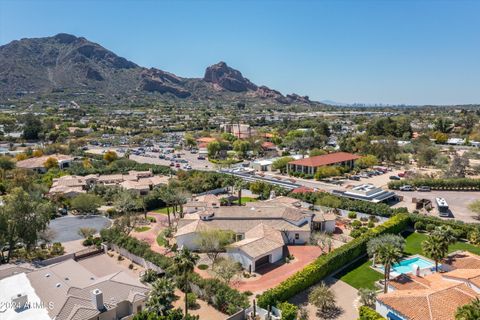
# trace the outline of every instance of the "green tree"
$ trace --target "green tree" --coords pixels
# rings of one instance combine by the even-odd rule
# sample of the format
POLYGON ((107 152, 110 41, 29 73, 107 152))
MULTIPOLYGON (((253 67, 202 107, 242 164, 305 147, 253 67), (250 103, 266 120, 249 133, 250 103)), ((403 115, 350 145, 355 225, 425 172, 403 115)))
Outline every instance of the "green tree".
POLYGON ((231 280, 242 270, 242 268, 241 264, 229 258, 224 258, 226 259, 220 259, 220 261, 212 267, 217 277, 224 281, 227 285, 230 284, 231 280))
POLYGON ((360 303, 363 305, 373 308, 375 308, 376 298, 377 295, 375 290, 364 288, 360 288, 358 291, 358 295, 360 299, 360 303))
POLYGON ((200 232, 197 237, 197 242, 200 250, 206 253, 208 257, 212 262, 212 266, 214 266, 219 254, 225 251, 227 245, 231 244, 233 242, 235 234, 231 231, 224 230, 218 229, 208 229, 200 232))
POLYGON ((101 198, 95 195, 91 194, 84 193, 77 196, 72 199, 71 203, 71 207, 79 212, 83 214, 90 214, 95 213, 98 207, 102 205, 103 202, 101 198))
POLYGON ((181 280, 178 282, 183 284, 181 289, 184 291, 185 297, 185 313, 184 311, 185 316, 188 316, 188 304, 187 295, 189 291, 189 276, 193 271, 195 266, 199 259, 199 257, 197 254, 193 253, 184 247, 176 252, 173 258, 173 262, 169 272, 175 275, 181 280))
POLYGON ((323 155, 325 155, 329 153, 325 150, 317 148, 313 148, 315 149, 310 150, 309 155, 311 157, 323 155))
POLYGON ((245 158, 247 156, 247 152, 251 149, 251 146, 249 142, 244 140, 237 140, 233 142, 233 150, 237 152, 237 154, 239 154, 241 158, 245 158))
POLYGON ((236 180, 234 188, 237 190, 238 204, 240 207, 242 204, 241 200, 242 196, 242 190, 248 186, 248 183, 246 182, 242 179, 237 179, 239 180, 236 180))
POLYGON ((455 320, 476 320, 480 319, 480 298, 476 298, 473 300, 468 304, 462 306, 457 309, 455 315, 455 320))
POLYGON ((329 177, 341 175, 342 171, 339 166, 321 166, 317 168, 315 175, 315 179, 319 180, 322 179, 329 177))
POLYGON ((28 250, 36 244, 40 232, 46 229, 51 216, 55 212, 52 204, 32 196, 20 188, 13 188, 10 193, 3 198, 4 205, 0 207, 0 232, 1 230, 0 241, 4 241, 4 244, 8 246, 8 254, 6 260, 8 263, 15 246, 18 242, 22 242, 28 250))
POLYGON ((308 296, 308 300, 310 304, 314 305, 318 309, 318 313, 321 314, 334 307, 336 303, 336 299, 335 294, 326 284, 322 282, 321 284, 317 286, 312 290, 308 296))
POLYGON ((41 120, 36 116, 30 113, 25 116, 24 122, 23 133, 23 138, 27 140, 35 140, 39 139, 39 137, 43 130, 43 128, 41 120))
POLYGON ((356 166, 359 168, 363 169, 372 167, 378 165, 379 162, 377 157, 373 155, 366 155, 360 158, 361 159, 356 160, 355 165, 356 166))
POLYGON ((388 288, 388 284, 390 277, 391 268, 393 264, 398 263, 403 255, 402 250, 393 244, 391 243, 386 243, 378 248, 375 254, 378 258, 378 260, 384 267, 384 293, 387 293, 388 288))
POLYGON ((53 157, 49 157, 44 163, 44 167, 48 170, 48 169, 57 168, 59 167, 58 161, 57 159, 53 157))
POLYGON ((294 161, 294 159, 293 157, 285 156, 287 157, 282 157, 276 160, 272 163, 272 169, 277 170, 278 170, 282 173, 286 173, 287 169, 287 166, 289 162, 294 161))
POLYGON ((173 303, 175 300, 175 284, 173 280, 166 277, 162 277, 153 282, 152 287, 146 304, 148 312, 152 312, 159 316, 166 316, 173 307, 173 303))
POLYGON ((297 319, 298 307, 293 304, 290 303, 285 301, 285 302, 280 303, 278 307, 282 314, 282 320, 293 320, 297 319))
POLYGON ((448 241, 447 241, 439 235, 431 235, 426 238, 422 243, 422 250, 425 255, 435 261, 435 268, 438 273, 438 262, 445 258, 448 252, 448 241))
POLYGON ((114 151, 109 150, 104 153, 103 158, 106 162, 110 163, 118 159, 118 156, 116 152, 114 151))
POLYGON ((403 252, 405 245, 405 239, 400 236, 392 234, 385 234, 372 239, 367 243, 367 254, 371 257, 373 257, 373 264, 375 264, 375 257, 381 249, 385 244, 390 244, 398 249, 403 252))

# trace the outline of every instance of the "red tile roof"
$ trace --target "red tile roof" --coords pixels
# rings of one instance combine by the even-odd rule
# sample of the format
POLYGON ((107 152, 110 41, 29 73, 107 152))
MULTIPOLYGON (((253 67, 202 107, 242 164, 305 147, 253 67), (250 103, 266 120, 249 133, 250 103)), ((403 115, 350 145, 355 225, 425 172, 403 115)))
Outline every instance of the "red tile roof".
POLYGON ((267 142, 264 142, 261 144, 262 148, 267 149, 275 149, 276 147, 276 145, 274 143, 266 141, 267 142))
POLYGON ((344 162, 344 161, 355 160, 361 158, 360 156, 354 154, 343 152, 338 152, 325 155, 321 155, 303 159, 292 161, 288 163, 290 164, 301 165, 311 167, 316 167, 344 162))

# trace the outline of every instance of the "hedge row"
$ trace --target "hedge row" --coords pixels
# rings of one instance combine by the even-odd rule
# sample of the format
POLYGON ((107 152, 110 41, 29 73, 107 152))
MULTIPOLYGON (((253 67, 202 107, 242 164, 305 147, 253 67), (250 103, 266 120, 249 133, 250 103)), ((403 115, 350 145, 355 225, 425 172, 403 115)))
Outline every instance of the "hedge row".
POLYGON ((334 250, 330 253, 319 257, 314 261, 303 269, 287 279, 274 288, 268 290, 258 297, 258 305, 266 309, 270 305, 276 305, 280 302, 285 301, 299 293, 318 283, 327 276, 352 262, 356 258, 360 257, 366 253, 366 247, 369 240, 381 234, 388 233, 398 234, 406 229, 410 222, 409 216, 404 214, 397 214, 383 224, 369 230, 365 234, 334 250))
MULTIPOLYGON (((204 299, 219 311, 229 314, 233 314, 244 308, 248 307, 248 299, 247 295, 232 288, 217 279, 204 279, 194 273, 190 280, 207 293, 204 299)), ((115 244, 127 250, 131 253, 143 258, 166 270, 171 266, 173 262, 171 258, 165 256, 152 251, 147 243, 131 237, 121 234, 113 228, 111 229, 102 229, 101 234, 103 241, 115 244)))
POLYGON ((336 199, 335 203, 337 208, 340 209, 385 217, 389 217, 398 213, 405 213, 409 211, 405 208, 392 208, 388 205, 384 203, 373 203, 365 201, 360 200, 356 200, 340 197, 329 193, 323 192, 309 192, 305 193, 291 193, 289 196, 297 198, 302 200, 308 203, 316 204, 324 198, 336 199))
POLYGON ((419 214, 411 213, 409 215, 411 222, 412 228, 418 222, 422 222, 426 226, 430 224, 437 226, 450 226, 454 231, 455 236, 459 239, 466 239, 469 233, 475 230, 480 232, 480 225, 475 223, 466 223, 462 221, 456 220, 444 220, 437 217, 423 215, 419 214))
POLYGON ((369 307, 365 306, 361 306, 359 309, 359 316, 360 316, 358 320, 387 320, 374 310, 369 307))
POLYGON ((433 190, 465 191, 476 191, 480 190, 480 179, 460 178, 453 178, 449 179, 410 179, 398 181, 393 181, 389 182, 388 187, 391 189, 398 190, 401 186, 406 185, 411 185, 415 187, 426 186, 430 187, 433 190))

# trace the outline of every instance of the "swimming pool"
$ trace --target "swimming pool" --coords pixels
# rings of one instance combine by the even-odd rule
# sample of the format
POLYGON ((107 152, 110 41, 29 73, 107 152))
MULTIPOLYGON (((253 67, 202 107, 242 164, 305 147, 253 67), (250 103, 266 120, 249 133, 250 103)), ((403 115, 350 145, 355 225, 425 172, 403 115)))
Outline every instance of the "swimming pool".
POLYGON ((394 264, 392 268, 392 272, 395 272, 403 274, 407 273, 411 273, 413 271, 412 267, 413 265, 417 265, 420 269, 424 269, 434 267, 434 263, 425 259, 421 257, 415 257, 404 260, 397 264, 394 264))

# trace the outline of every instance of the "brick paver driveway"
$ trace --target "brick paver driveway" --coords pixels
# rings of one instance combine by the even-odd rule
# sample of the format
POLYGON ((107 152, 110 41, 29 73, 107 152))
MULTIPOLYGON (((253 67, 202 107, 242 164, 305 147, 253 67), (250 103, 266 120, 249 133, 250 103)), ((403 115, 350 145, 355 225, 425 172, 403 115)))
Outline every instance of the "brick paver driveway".
POLYGON ((234 286, 240 291, 250 291, 254 293, 261 293, 266 290, 274 287, 298 271, 302 269, 320 255, 322 251, 318 246, 287 246, 288 250, 295 258, 294 262, 277 265, 273 265, 262 268, 257 271, 262 275, 242 281, 234 286))
POLYGON ((158 253, 164 254, 166 253, 166 249, 158 245, 156 239, 159 232, 168 226, 168 217, 165 215, 152 212, 149 212, 147 215, 155 218, 157 222, 152 226, 150 230, 143 232, 138 232, 132 231, 130 235, 138 239, 139 240, 144 241, 150 244, 152 250, 158 253))

